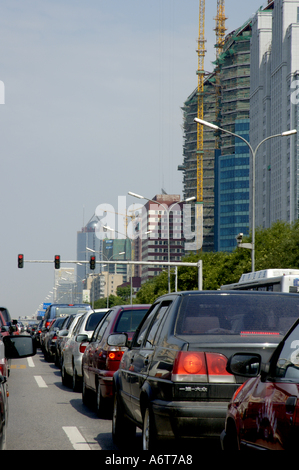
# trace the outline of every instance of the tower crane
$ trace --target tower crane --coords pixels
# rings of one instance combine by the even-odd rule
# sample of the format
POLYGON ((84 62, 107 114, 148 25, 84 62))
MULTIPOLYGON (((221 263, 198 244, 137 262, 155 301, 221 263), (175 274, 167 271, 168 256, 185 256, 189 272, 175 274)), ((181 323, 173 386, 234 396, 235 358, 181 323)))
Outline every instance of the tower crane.
MULTIPOLYGON (((196 152, 197 166, 197 202, 195 206, 196 230, 196 247, 198 251, 202 247, 203 235, 203 126, 197 123, 197 148, 196 152)), ((200 0, 199 9, 199 29, 197 53, 198 55, 198 63, 197 76, 198 80, 197 87, 197 118, 203 119, 203 103, 204 81, 204 72, 205 42, 205 0, 200 0)))
MULTIPOLYGON (((204 81, 204 68, 205 46, 205 0, 200 0, 199 13, 199 27, 198 46, 197 50, 198 58, 198 63, 197 76, 198 80, 197 89, 197 116, 199 119, 203 119, 203 103, 204 81)), ((197 123, 197 203, 203 203, 203 126, 197 123)))

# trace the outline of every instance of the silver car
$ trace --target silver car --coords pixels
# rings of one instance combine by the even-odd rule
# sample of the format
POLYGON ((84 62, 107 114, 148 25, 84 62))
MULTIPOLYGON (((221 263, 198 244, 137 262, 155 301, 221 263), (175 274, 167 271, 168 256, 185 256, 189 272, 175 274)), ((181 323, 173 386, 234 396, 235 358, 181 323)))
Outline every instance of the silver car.
POLYGON ((65 347, 68 341, 72 335, 75 328, 79 320, 83 315, 83 313, 79 314, 76 314, 68 317, 68 321, 67 325, 64 324, 63 328, 58 333, 58 341, 56 342, 56 346, 57 350, 56 353, 57 357, 56 364, 57 365, 62 369, 63 364, 63 360, 65 349, 65 347))
POLYGON ((82 344, 83 340, 89 341, 96 327, 105 314, 110 309, 97 309, 96 311, 92 310, 81 316, 64 346, 62 361, 62 383, 67 386, 71 384, 74 391, 81 391, 82 383, 82 358, 86 345, 82 344))

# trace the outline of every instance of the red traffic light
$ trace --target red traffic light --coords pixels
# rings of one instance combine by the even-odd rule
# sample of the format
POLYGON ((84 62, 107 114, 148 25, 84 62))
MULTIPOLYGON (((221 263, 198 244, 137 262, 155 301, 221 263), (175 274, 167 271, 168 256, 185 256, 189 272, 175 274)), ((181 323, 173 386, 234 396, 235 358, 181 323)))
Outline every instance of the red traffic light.
POLYGON ((24 255, 22 254, 18 254, 18 268, 23 268, 24 266, 24 255))
POLYGON ((60 269, 60 257, 59 255, 55 255, 54 260, 55 269, 60 269))
POLYGON ((95 256, 91 256, 90 259, 90 268, 91 270, 95 270, 96 262, 96 258, 95 256))

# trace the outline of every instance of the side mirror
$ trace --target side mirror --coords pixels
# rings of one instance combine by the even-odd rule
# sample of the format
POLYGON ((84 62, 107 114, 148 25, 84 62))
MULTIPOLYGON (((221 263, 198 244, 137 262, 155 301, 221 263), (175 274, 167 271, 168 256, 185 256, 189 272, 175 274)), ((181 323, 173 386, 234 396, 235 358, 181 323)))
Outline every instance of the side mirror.
POLYGON ((127 334, 123 333, 124 334, 112 334, 108 336, 107 341, 108 345, 111 346, 124 347, 128 347, 128 338, 127 334))
POLYGON ((89 342, 89 338, 88 335, 84 334, 80 334, 76 336, 75 341, 79 343, 85 342, 89 342))
POLYGON ((230 373, 238 376, 242 376, 248 378, 257 377, 261 370, 261 357, 259 354, 237 353, 230 357, 227 364, 226 370, 230 373))
POLYGON ((5 348, 5 357, 8 359, 15 359, 28 357, 36 355, 36 349, 35 345, 31 336, 23 336, 19 335, 17 336, 7 336, 3 337, 3 341, 5 348))
POLYGON ((69 331, 67 330, 60 330, 58 333, 59 337, 66 337, 68 335, 69 331))

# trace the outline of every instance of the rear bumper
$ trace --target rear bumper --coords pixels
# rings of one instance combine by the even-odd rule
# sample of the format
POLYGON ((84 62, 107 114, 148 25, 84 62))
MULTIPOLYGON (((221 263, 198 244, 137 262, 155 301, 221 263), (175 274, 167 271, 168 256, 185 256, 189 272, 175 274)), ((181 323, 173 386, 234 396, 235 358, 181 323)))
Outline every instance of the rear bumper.
POLYGON ((180 438, 219 437, 225 426, 225 422, 227 411, 228 403, 224 402, 211 402, 207 403, 199 402, 161 402, 157 401, 152 403, 153 412, 157 433, 160 439, 180 438))

